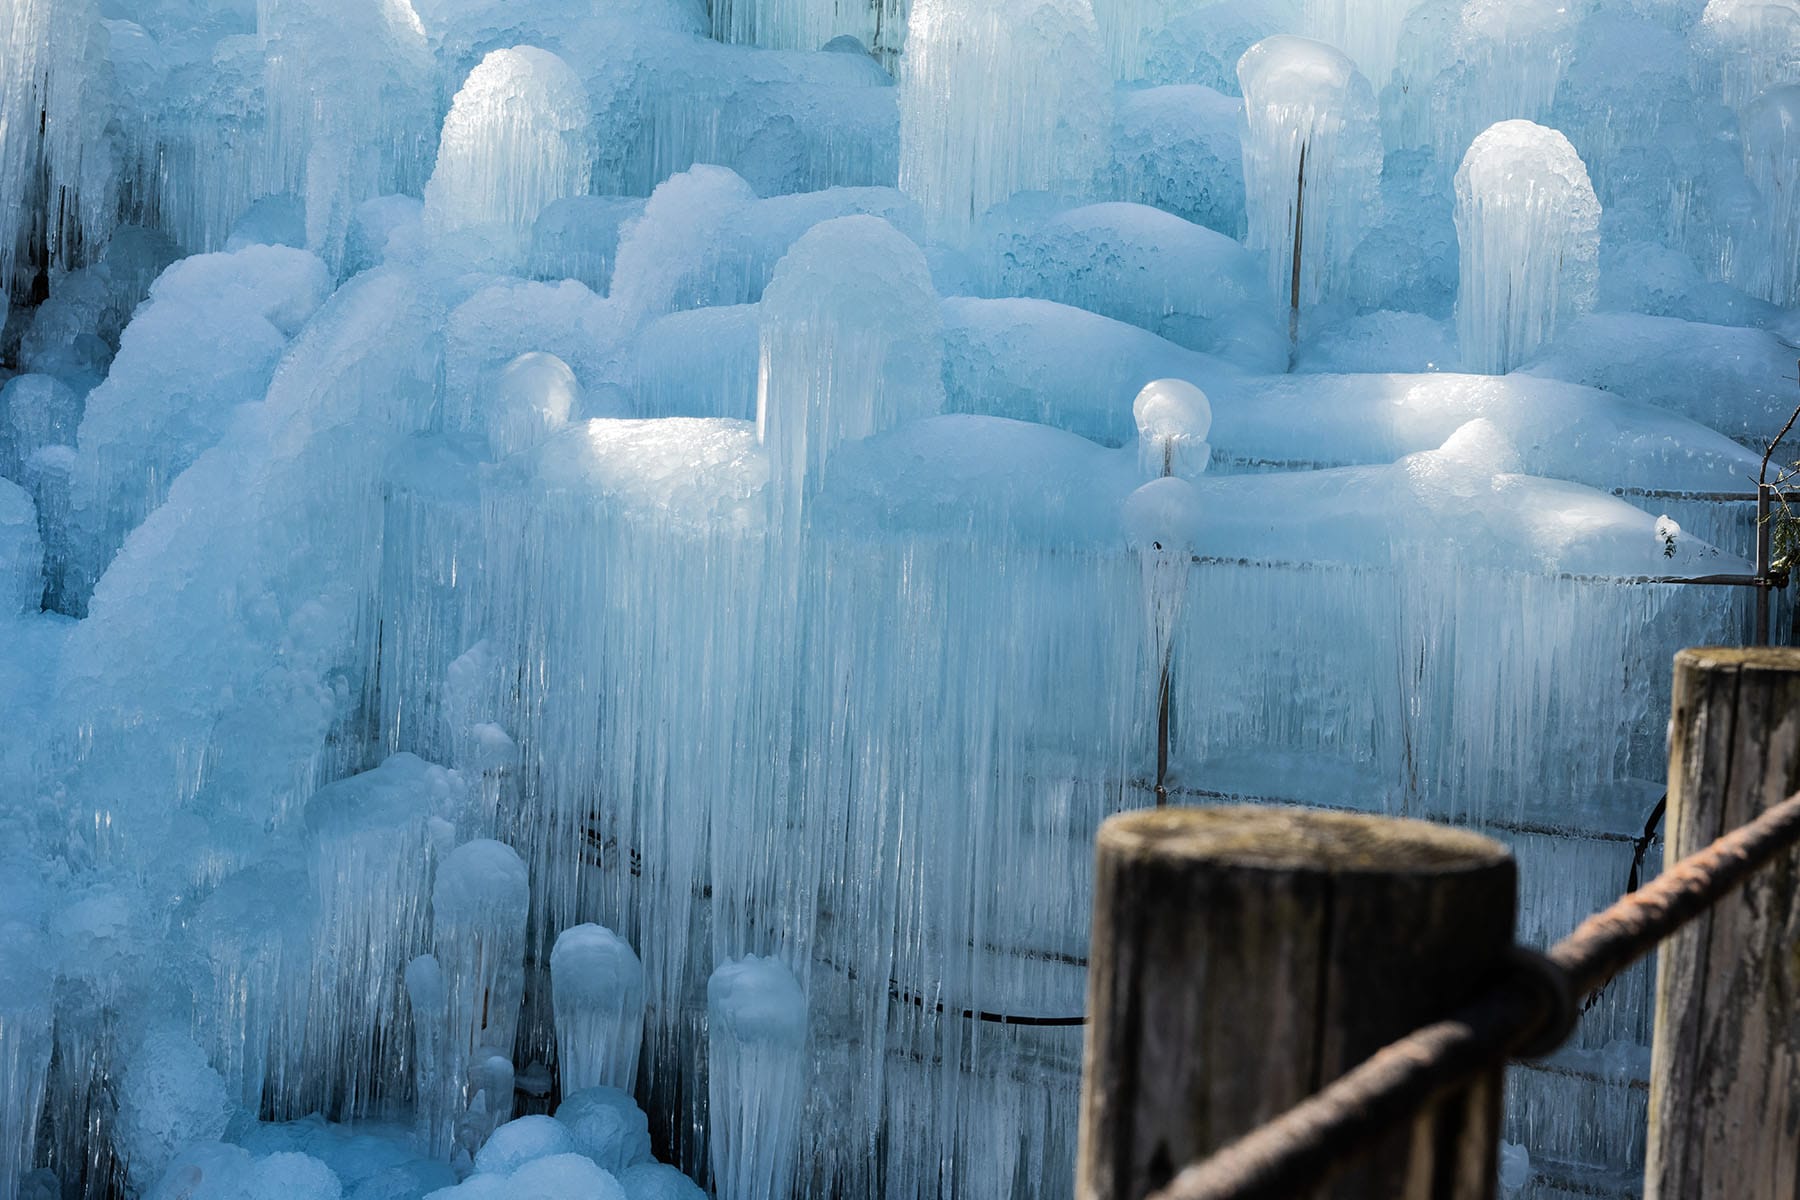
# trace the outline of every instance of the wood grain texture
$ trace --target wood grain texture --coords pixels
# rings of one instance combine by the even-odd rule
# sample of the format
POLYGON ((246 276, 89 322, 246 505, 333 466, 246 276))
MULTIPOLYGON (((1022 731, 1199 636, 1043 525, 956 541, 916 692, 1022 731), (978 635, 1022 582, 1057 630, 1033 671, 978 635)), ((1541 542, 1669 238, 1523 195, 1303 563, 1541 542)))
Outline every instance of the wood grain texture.
MULTIPOLYGON (((1506 848, 1475 834, 1425 823, 1284 808, 1251 807, 1138 811, 1108 820, 1099 833, 1077 1193, 1079 1200, 1141 1200, 1179 1169, 1281 1112, 1398 1037, 1449 1013, 1490 979, 1513 940, 1516 874, 1506 848)), ((1498 1071, 1471 1090, 1445 1100, 1322 1194, 1337 1200, 1479 1200, 1493 1193, 1501 1079, 1498 1071)))
MULTIPOLYGON (((1659 955, 1645 1200, 1793 1200, 1800 1197, 1800 854, 1788 854, 1751 878, 1749 884, 1667 942, 1659 955)), ((1675 659, 1665 862, 1676 862, 1800 789, 1800 649, 1756 648, 1748 650, 1686 650, 1675 659)))

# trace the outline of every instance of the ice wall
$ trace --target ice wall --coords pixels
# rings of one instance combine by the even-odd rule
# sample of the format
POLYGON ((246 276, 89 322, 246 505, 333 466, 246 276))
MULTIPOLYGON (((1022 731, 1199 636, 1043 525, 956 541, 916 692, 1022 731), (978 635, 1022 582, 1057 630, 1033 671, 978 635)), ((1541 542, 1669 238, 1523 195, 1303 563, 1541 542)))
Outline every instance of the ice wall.
POLYGON ((933 229, 953 239, 993 207, 1018 193, 1032 191, 1083 193, 1102 157, 1108 91, 1093 14, 1086 0, 1009 0, 999 5, 952 0, 927 0, 912 7, 900 83, 900 187, 920 203, 933 229))
POLYGON ((1581 158, 1562 134, 1527 121, 1506 121, 1489 128, 1470 147, 1456 175, 1456 213, 1461 271, 1457 305, 1457 325, 1461 357, 1468 368, 1501 375, 1521 363, 1573 316, 1594 306, 1597 285, 1600 208, 1581 158))
POLYGON ((1694 36, 1701 52, 1699 66, 1716 86, 1719 99, 1742 114, 1756 98, 1771 87, 1793 83, 1800 75, 1800 5, 1793 0, 1708 0, 1694 36))
POLYGON ((1347 56, 1320 42, 1280 35, 1257 43, 1239 61, 1238 72, 1245 99, 1244 165, 1250 248, 1266 254, 1269 288, 1289 316, 1290 337, 1297 334, 1302 312, 1343 293, 1349 263, 1360 239, 1377 220, 1382 156, 1377 112, 1370 84, 1347 56))

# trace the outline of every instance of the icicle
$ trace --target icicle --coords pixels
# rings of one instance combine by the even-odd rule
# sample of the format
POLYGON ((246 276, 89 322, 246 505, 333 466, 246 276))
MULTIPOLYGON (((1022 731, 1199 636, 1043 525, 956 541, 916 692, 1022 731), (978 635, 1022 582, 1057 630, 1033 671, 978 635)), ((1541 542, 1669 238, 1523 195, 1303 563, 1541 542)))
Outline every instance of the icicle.
MULTIPOLYGON (((523 997, 525 936, 530 894, 526 865, 510 847, 492 840, 476 840, 455 848, 439 867, 432 893, 434 956, 441 969, 446 1023, 440 1083, 452 1097, 446 1106, 458 1126, 452 1137, 432 1136, 433 1149, 448 1140, 472 1155, 485 1133, 511 1116, 512 1050, 523 997)), ((420 985, 430 984, 429 969, 421 970, 420 985)))
POLYGON ((405 965, 404 982, 414 1031, 414 1059, 415 1127, 423 1152, 438 1159, 446 1158, 450 1153, 457 1087, 451 1079, 447 1040, 449 1022, 447 989, 440 963, 434 956, 425 953, 405 965))
POLYGON ((1350 58, 1379 95, 1393 73, 1400 51, 1403 29, 1408 17, 1425 0, 1305 0, 1302 31, 1309 37, 1340 49, 1350 58))
POLYGON ((1744 117, 1742 135, 1747 174, 1761 196, 1762 209, 1756 226, 1767 241, 1754 256, 1755 294, 1785 308, 1800 305, 1800 83, 1768 91, 1749 105, 1744 117))
POLYGON ((820 223, 799 239, 777 266, 761 305, 761 354, 757 414, 758 437, 769 453, 780 528, 797 529, 802 498, 819 487, 827 459, 840 442, 861 438, 941 408, 941 310, 922 251, 879 218, 856 215, 820 223))
POLYGON ((52 1046, 52 955, 42 936, 12 912, 0 916, 0 1196, 18 1196, 22 1176, 33 1164, 52 1046))
POLYGON ((645 997, 642 965, 629 945, 610 930, 598 925, 585 924, 565 930, 557 938, 550 962, 553 989, 561 1086, 565 1095, 600 1084, 631 1094, 635 1089, 639 1049, 643 1039, 645 997))
POLYGON ((1461 254, 1457 320, 1462 363, 1467 370, 1503 375, 1523 361, 1573 315, 1593 308, 1597 287, 1600 207, 1580 157, 1562 133, 1525 121, 1506 121, 1489 128, 1471 145, 1456 176, 1456 223, 1461 254))
POLYGON ((954 239, 995 205, 1026 191, 1085 191, 1102 158, 1111 105, 1097 32, 1088 0, 921 0, 912 8, 900 81, 900 188, 920 202, 934 231, 954 239))
POLYGON ((1288 316, 1290 341, 1297 335, 1302 312, 1342 293, 1351 256, 1364 233, 1374 226, 1379 214, 1379 187, 1382 159, 1377 110, 1370 85, 1345 55, 1322 43, 1284 35, 1261 40, 1237 64, 1246 104, 1244 163, 1250 248, 1267 253, 1269 286, 1288 316))
POLYGON ((807 1000, 791 972, 777 960, 751 956, 723 964, 715 970, 707 985, 709 1124, 715 1193, 720 1200, 787 1200, 793 1187, 797 1130, 806 1077, 807 1000))
POLYGON ((523 46, 492 52, 470 73, 445 120, 436 166, 425 189, 424 221, 427 232, 440 236, 469 230, 494 239, 497 251, 521 260, 528 247, 533 224, 548 204, 589 192, 595 153, 588 98, 581 81, 564 61, 543 49, 523 46))
POLYGON ((1510 119, 1538 120, 1547 116, 1573 52, 1576 31, 1585 7, 1583 0, 1465 0, 1451 42, 1448 69, 1431 83, 1430 142, 1443 169, 1460 160, 1475 135, 1492 124, 1510 119))
POLYGON ((1716 75, 1718 94, 1727 106, 1742 113, 1767 89, 1800 81, 1800 0, 1709 0, 1693 36, 1702 65, 1716 75))

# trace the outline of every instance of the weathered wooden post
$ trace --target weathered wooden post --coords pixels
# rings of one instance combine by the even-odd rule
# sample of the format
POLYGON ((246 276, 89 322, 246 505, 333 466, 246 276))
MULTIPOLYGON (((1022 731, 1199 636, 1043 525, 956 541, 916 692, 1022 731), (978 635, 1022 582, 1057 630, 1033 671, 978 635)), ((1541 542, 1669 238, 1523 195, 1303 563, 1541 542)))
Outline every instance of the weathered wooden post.
MULTIPOLYGON (((1397 1038, 1447 1015, 1495 976, 1512 946, 1516 889, 1515 865, 1504 846, 1475 834, 1422 822, 1260 806, 1140 811, 1113 817, 1099 831, 1076 1200, 1142 1200, 1186 1165, 1278 1114, 1397 1038)), ((1442 1102, 1319 1194, 1341 1200, 1480 1200, 1494 1194, 1502 1079, 1498 1068, 1479 1084, 1442 1102)))
MULTIPOLYGON (((1645 1200, 1793 1200, 1800 1195, 1800 853, 1789 853, 1751 877, 1742 889, 1673 937, 1659 952, 1645 1200)), ((1800 788, 1800 649, 1685 649, 1675 659, 1665 860, 1672 863, 1745 823, 1800 788)))

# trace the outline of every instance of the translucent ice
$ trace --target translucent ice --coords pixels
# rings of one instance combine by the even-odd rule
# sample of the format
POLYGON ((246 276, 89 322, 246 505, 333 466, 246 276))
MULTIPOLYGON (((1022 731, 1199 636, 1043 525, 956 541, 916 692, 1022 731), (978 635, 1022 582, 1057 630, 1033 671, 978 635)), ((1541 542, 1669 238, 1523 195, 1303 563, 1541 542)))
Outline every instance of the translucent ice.
POLYGON ((1718 94, 1728 106, 1743 112, 1757 96, 1772 87, 1800 82, 1800 4, 1793 0, 1709 0, 1694 35, 1702 60, 1717 80, 1718 94))
POLYGON ((1269 288, 1293 324, 1303 311, 1343 293, 1345 273, 1358 242, 1377 219, 1382 155, 1375 97, 1369 83, 1346 55, 1320 42, 1279 35, 1256 44, 1240 60, 1238 72, 1245 99, 1244 168, 1250 247, 1267 255, 1269 288))
POLYGON ((551 957, 560 1077, 565 1095, 596 1085, 612 1086, 630 1094, 635 1088, 639 1047, 643 1039, 644 985, 642 965, 628 944, 606 928, 591 924, 572 927, 558 935, 551 957))
POLYGON ((435 168, 425 189, 425 226, 438 235, 467 231, 501 239, 500 246, 521 253, 540 213, 555 201, 589 191, 595 155, 587 94, 577 74, 556 55, 532 46, 490 52, 464 82, 445 121, 435 168))
MULTIPOLYGON (((1752 252, 1759 264, 1750 274, 1757 282, 1756 292, 1764 298, 1789 308, 1800 304, 1800 183, 1800 92, 1800 82, 1764 92, 1749 105, 1744 115, 1742 135, 1747 173, 1763 204, 1755 224, 1764 236, 1752 252)), ((1796 23, 1800 26, 1800 10, 1796 10, 1796 23)))
POLYGON ((1149 477, 1197 475, 1205 470, 1210 457, 1210 448, 1206 440, 1212 424, 1212 410, 1205 394, 1191 383, 1177 379, 1162 379, 1146 385, 1133 402, 1133 414, 1138 430, 1138 453, 1140 469, 1149 477))
POLYGON ((1600 207, 1580 157, 1562 133, 1516 119, 1492 126, 1472 143, 1456 175, 1456 214, 1461 266, 1457 319, 1461 359, 1468 369, 1500 374, 1520 364, 1572 317, 1594 306, 1597 286, 1600 207))
POLYGON ((806 1079, 804 1060, 807 1026, 807 999, 790 971, 777 960, 749 957, 720 965, 707 984, 709 1112, 715 1194, 723 1200, 775 1200, 788 1194, 794 1180, 797 1127, 806 1079))
POLYGON ((1107 87, 1094 17, 1086 0, 1004 0, 997 4, 964 0, 920 0, 912 5, 901 77, 900 187, 919 201, 934 228, 955 237, 995 205, 1022 191, 1084 190, 1100 161, 1105 133, 1107 87))

